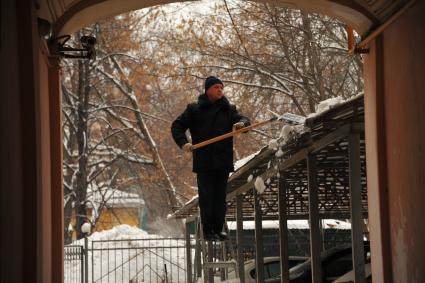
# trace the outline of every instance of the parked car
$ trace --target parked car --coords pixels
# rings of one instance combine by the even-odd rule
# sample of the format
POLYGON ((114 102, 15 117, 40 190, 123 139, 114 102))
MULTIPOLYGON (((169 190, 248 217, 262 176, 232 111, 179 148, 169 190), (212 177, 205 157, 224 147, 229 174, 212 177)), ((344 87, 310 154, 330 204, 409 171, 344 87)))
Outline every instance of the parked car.
MULTIPOLYGON (((352 270, 352 251, 351 244, 345 244, 326 250, 321 254, 322 268, 322 282, 326 283, 330 283, 352 270)), ((311 259, 310 259, 289 269, 290 283, 311 283, 311 259)), ((365 242, 364 250, 366 263, 368 262, 370 253, 370 247, 368 242, 365 242)), ((265 279, 265 283, 278 283, 281 281, 280 274, 273 278, 265 279)))
MULTIPOLYGON (((273 257, 266 257, 263 259, 264 263, 264 278, 266 279, 275 278, 280 275, 280 256, 275 256, 273 257)), ((245 283, 256 283, 256 270, 255 261, 256 260, 252 259, 245 262, 244 266, 245 274, 245 283)), ((309 259, 309 257, 297 256, 289 256, 289 268, 290 268, 304 262, 309 259)), ((235 273, 233 270, 229 272, 229 279, 236 278, 235 273)))
MULTIPOLYGON (((352 270, 348 272, 331 283, 344 283, 355 282, 355 277, 354 270, 352 270)), ((370 283, 372 282, 371 269, 371 263, 367 263, 366 265, 365 263, 365 273, 366 283, 370 283)))

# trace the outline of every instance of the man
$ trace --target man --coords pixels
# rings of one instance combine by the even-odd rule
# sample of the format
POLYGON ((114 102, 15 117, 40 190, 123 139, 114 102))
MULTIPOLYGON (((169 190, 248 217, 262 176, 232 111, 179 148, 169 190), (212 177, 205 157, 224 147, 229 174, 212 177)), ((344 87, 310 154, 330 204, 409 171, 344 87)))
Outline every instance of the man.
POLYGON ((172 124, 171 129, 172 135, 177 145, 184 150, 188 152, 193 152, 193 170, 197 175, 199 202, 202 226, 205 240, 214 241, 227 239, 227 234, 222 230, 225 219, 226 207, 226 190, 229 174, 230 172, 234 171, 233 162, 233 139, 230 138, 193 150, 193 146, 186 137, 185 132, 189 129, 194 144, 219 136, 232 131, 232 129, 240 129, 250 125, 249 119, 239 114, 235 106, 229 103, 223 92, 224 85, 222 81, 216 77, 210 76, 205 81, 205 93, 199 96, 197 102, 189 104, 186 109, 172 124))

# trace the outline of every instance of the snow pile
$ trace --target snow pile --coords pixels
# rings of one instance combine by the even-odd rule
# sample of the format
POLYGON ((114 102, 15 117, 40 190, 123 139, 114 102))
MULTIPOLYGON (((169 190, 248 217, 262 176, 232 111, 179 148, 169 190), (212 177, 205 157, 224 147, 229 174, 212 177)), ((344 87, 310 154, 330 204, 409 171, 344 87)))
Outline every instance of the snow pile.
POLYGON ((260 150, 254 153, 239 160, 235 162, 234 167, 235 171, 237 170, 247 163, 260 153, 261 149, 260 150))
POLYGON ((286 139, 286 138, 293 129, 293 126, 288 125, 284 125, 281 130, 279 137, 281 139, 286 139))
MULTIPOLYGON (((185 240, 181 239, 165 238, 161 236, 150 234, 143 230, 127 225, 120 225, 108 230, 94 233, 88 237, 89 257, 89 278, 93 278, 93 282, 118 282, 127 283, 134 279, 137 282, 160 282, 164 281, 173 282, 181 282, 185 281, 186 271, 185 272, 186 260, 186 255, 185 240)), ((65 261, 65 270, 78 270, 81 263, 79 260, 73 261, 65 261)), ((65 282, 71 281, 74 275, 69 273, 65 272, 65 282)), ((84 239, 73 242, 72 245, 77 245, 84 246, 84 239)))
POLYGON ((364 94, 360 93, 356 95, 347 99, 342 98, 344 97, 339 96, 331 98, 325 100, 320 102, 316 107, 316 112, 314 113, 310 113, 307 118, 311 118, 319 115, 324 112, 328 110, 336 107, 344 103, 346 103, 355 99, 364 94))
POLYGON ((277 150, 279 146, 277 139, 271 139, 269 142, 268 147, 273 150, 277 150))
POLYGON ((255 188, 259 194, 265 193, 264 192, 266 188, 266 187, 262 178, 261 177, 257 177, 254 184, 255 188))
MULTIPOLYGON (((131 239, 154 238, 162 237, 161 236, 149 234, 145 231, 136 227, 125 224, 121 224, 123 225, 116 226, 109 230, 105 230, 98 232, 94 232, 88 237, 89 241, 103 241, 114 240, 131 239)), ((73 241, 72 245, 84 245, 84 239, 79 239, 81 240, 73 241)))
MULTIPOLYGON (((278 160, 276 161, 282 161, 283 156, 285 155, 284 146, 290 142, 303 134, 309 130, 304 123, 299 125, 285 123, 281 129, 278 137, 274 137, 268 141, 267 149, 275 151, 274 155, 278 160)), ((358 98, 358 97, 363 95, 363 93, 359 94, 346 100, 345 100, 340 96, 327 99, 319 103, 316 108, 316 112, 308 115, 308 119, 317 116, 330 109, 358 98)), ((235 163, 235 171, 236 171, 251 160, 255 158, 263 148, 255 153, 240 160, 235 163)), ((254 184, 257 191, 261 194, 264 190, 264 182, 257 177, 254 184)), ((248 183, 252 181, 255 176, 251 175, 246 179, 248 183)), ((267 169, 270 169, 271 165, 273 159, 268 162, 267 169)), ((277 173, 277 177, 279 178, 281 174, 277 173)))
POLYGON ((303 125, 289 125, 285 124, 281 129, 279 136, 277 140, 281 147, 287 143, 291 140, 304 133, 308 129, 303 125))
POLYGON ((283 152, 281 148, 279 148, 279 149, 275 154, 276 157, 278 158, 282 157, 284 153, 283 152))
POLYGON ((340 96, 336 97, 330 98, 320 102, 316 107, 316 112, 314 113, 321 113, 331 108, 335 107, 344 102, 344 99, 340 96))

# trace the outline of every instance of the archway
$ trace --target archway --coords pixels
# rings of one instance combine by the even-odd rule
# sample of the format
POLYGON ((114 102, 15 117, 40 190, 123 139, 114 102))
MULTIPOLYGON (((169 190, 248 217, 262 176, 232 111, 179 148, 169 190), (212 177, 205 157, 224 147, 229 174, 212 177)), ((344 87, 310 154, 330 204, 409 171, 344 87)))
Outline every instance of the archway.
MULTIPOLYGON (((59 59, 50 56, 44 42, 38 35, 37 17, 50 20, 57 34, 71 31, 99 17, 115 14, 152 5, 170 3, 175 1, 140 1, 136 4, 131 1, 85 1, 66 3, 62 1, 45 1, 34 7, 32 2, 16 4, 11 0, 2 2, 2 80, 6 102, 0 107, 2 128, 10 133, 1 139, 2 157, 2 231, 10 229, 8 238, 2 232, 1 245, 2 258, 9 258, 9 269, 2 265, 1 277, 14 282, 28 281, 57 282, 61 279, 62 234, 52 227, 62 227, 57 213, 62 210, 61 177, 61 163, 59 93, 59 70, 54 61, 59 59)), ((425 234, 425 228, 418 209, 424 198, 423 188, 424 152, 422 141, 425 137, 424 115, 422 110, 425 103, 423 77, 424 54, 418 51, 425 48, 424 20, 425 0, 408 2, 402 1, 388 5, 385 1, 372 5, 365 1, 298 1, 295 6, 313 12, 318 12, 334 16, 350 24, 364 37, 371 33, 372 38, 366 42, 369 52, 365 57, 366 121, 368 180, 370 189, 369 200, 371 227, 373 277, 376 282, 406 281, 417 282, 425 280, 424 256, 414 251, 425 249, 422 239, 425 234)), ((282 4, 293 5, 283 1, 277 1, 282 4)))

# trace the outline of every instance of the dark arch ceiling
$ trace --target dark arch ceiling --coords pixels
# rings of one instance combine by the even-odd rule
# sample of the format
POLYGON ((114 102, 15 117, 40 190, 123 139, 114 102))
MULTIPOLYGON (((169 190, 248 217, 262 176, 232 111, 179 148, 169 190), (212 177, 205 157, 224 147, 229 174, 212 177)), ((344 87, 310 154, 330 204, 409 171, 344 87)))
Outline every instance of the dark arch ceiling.
MULTIPOLYGON (((39 0, 36 5, 38 17, 48 20, 53 26, 54 35, 69 34, 102 18, 118 14, 151 6, 185 1, 161 0, 53 0, 39 0)), ((304 10, 308 12, 314 12, 329 15, 337 18, 351 26, 363 37, 367 35, 382 24, 403 7, 413 1, 403 0, 329 0, 295 0, 287 1, 271 0, 267 2, 304 10)))

